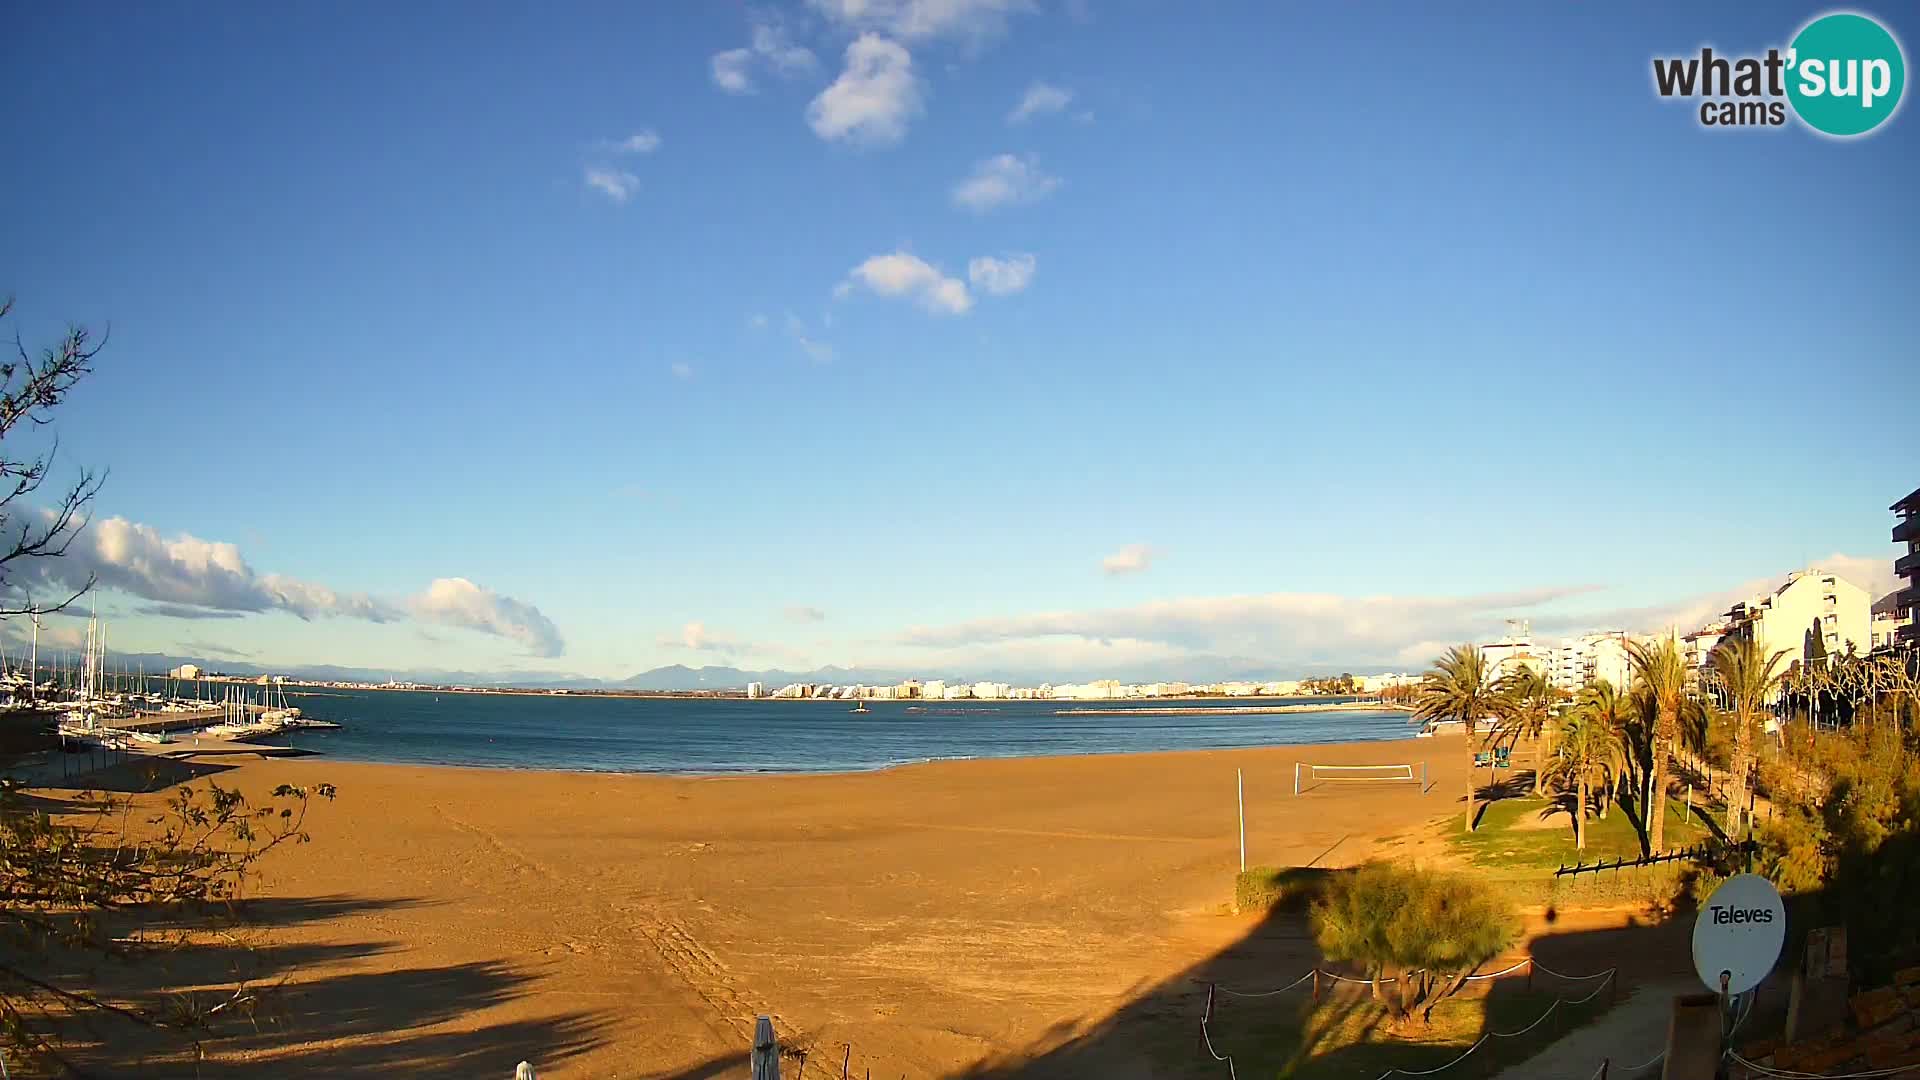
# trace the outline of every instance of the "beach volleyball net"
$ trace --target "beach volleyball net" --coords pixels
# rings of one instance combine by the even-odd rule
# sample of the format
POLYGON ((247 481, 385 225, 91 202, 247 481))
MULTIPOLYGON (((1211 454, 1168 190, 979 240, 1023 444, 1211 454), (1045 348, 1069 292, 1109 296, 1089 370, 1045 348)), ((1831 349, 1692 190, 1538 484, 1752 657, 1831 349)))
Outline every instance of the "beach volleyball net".
POLYGON ((1429 788, 1427 762, 1369 765, 1328 765, 1297 761, 1294 768, 1294 795, 1301 795, 1328 783, 1416 783, 1423 794, 1429 788))

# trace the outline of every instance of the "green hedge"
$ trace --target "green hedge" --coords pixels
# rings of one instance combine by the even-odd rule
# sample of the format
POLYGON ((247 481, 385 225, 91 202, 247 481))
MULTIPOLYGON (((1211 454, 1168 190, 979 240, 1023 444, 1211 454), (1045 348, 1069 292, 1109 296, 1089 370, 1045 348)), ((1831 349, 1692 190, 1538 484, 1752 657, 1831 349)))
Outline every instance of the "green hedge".
POLYGON ((1298 867, 1254 867, 1237 874, 1235 889, 1235 908, 1240 911, 1265 911, 1277 908, 1302 911, 1310 901, 1319 895, 1334 872, 1324 868, 1298 867))

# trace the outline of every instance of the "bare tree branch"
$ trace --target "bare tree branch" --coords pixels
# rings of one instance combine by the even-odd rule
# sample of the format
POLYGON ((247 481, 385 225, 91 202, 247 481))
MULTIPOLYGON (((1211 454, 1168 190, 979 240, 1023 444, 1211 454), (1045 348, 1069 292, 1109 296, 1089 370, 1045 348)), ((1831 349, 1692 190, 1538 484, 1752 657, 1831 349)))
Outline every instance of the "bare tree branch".
MULTIPOLYGON (((87 523, 87 512, 105 480, 105 474, 83 469, 50 510, 34 505, 31 501, 51 474, 60 448, 57 435, 46 453, 15 459, 0 450, 0 591, 9 587, 17 570, 40 558, 62 558, 87 523)), ((16 331, 13 336, 14 357, 0 363, 0 442, 22 422, 38 427, 48 423, 69 392, 93 370, 92 363, 107 341, 104 334, 96 341, 87 328, 75 325, 35 360, 16 331)), ((36 603, 24 588, 25 604, 0 602, 0 618, 18 615, 38 615, 60 611, 91 590, 96 580, 90 572, 85 584, 55 605, 36 603)), ((13 299, 0 300, 0 320, 12 313, 13 299)))

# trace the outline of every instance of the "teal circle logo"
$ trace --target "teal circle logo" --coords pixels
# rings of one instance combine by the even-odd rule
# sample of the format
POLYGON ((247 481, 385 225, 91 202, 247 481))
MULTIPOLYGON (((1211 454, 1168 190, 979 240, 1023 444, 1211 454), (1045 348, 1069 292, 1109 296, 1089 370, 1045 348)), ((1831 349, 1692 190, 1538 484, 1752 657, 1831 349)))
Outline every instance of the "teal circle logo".
POLYGON ((1795 113, 1811 127, 1830 136, 1849 137, 1865 134, 1886 121, 1898 108, 1904 89, 1905 64, 1902 49, 1891 33, 1873 19, 1855 13, 1836 13, 1817 18, 1801 30, 1789 47, 1787 93, 1795 113))

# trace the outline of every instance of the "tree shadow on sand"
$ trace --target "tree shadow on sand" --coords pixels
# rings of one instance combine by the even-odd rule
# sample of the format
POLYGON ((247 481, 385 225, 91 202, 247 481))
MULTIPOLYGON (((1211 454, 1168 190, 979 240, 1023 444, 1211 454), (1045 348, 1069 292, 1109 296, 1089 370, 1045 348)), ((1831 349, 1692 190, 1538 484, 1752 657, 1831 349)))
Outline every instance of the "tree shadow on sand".
MULTIPOLYGON (((1214 1055, 1232 1056, 1237 1076, 1352 1077, 1371 1080, 1388 1068, 1428 1069, 1446 1064, 1488 1032, 1515 1032, 1540 1016, 1557 996, 1571 1001, 1594 990, 1596 982, 1564 982, 1542 973, 1530 982, 1524 970, 1474 985, 1467 993, 1484 999, 1478 1028, 1450 1029, 1451 1036, 1410 1044, 1402 1036, 1423 1036, 1419 1021, 1397 1022, 1363 985, 1321 982, 1322 1005, 1314 1005, 1312 980, 1294 989, 1273 993, 1315 967, 1339 969, 1321 958, 1303 910, 1271 911, 1231 946, 1167 979, 1141 987, 1125 1004, 1104 1017, 1059 1024, 1019 1052, 987 1060, 951 1074, 956 1080, 1048 1080, 1089 1077, 1224 1077, 1228 1066, 1214 1055), (1210 1049, 1200 1030, 1210 983, 1216 985, 1210 1049), (1267 996, 1231 996, 1226 990, 1267 996)), ((1685 975, 1691 920, 1635 917, 1616 929, 1549 932, 1527 950, 1545 969, 1579 976, 1619 966, 1622 997, 1637 984, 1685 975)), ((1538 1029, 1518 1041, 1492 1040, 1502 1053, 1446 1072, 1457 1080, 1490 1075, 1487 1066, 1513 1063, 1548 1046, 1559 1035, 1599 1014, 1617 999, 1610 989, 1580 1007, 1564 1005, 1538 1029)), ((1511 959, 1485 966, 1488 972, 1507 966, 1511 959)))
POLYGON ((391 967, 399 941, 285 942, 274 939, 275 930, 412 906, 417 902, 329 896, 246 900, 214 919, 203 909, 181 909, 142 920, 143 932, 163 943, 137 965, 97 960, 60 971, 63 982, 102 992, 154 1014, 196 1017, 192 1033, 153 1030, 110 1016, 89 1016, 74 1033, 67 1055, 82 1075, 216 1078, 403 1075, 431 1080, 510 1075, 517 1061, 530 1060, 544 1068, 559 1064, 603 1044, 611 1015, 584 1011, 545 1011, 527 1005, 538 970, 496 960, 429 967, 391 967), (488 1014, 517 1004, 506 1017, 489 1021, 488 1014), (169 932, 186 935, 178 946, 163 942, 169 932), (237 985, 249 993, 235 999, 237 985))

